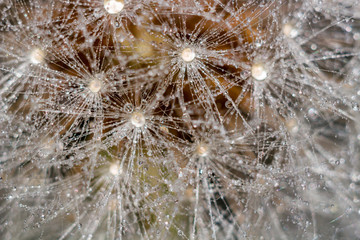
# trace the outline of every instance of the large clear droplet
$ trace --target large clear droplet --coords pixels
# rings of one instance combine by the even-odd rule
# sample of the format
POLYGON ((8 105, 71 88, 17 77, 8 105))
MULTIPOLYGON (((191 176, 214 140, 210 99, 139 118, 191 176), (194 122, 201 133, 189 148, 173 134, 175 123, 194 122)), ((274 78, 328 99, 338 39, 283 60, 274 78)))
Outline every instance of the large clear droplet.
POLYGON ((130 118, 132 124, 136 127, 140 127, 144 126, 146 120, 144 114, 140 112, 134 112, 133 114, 132 112, 131 118, 131 120, 130 118))
POLYGON ((119 164, 117 163, 112 163, 109 168, 110 175, 111 174, 115 176, 119 174, 121 174, 122 171, 119 164))
POLYGON ((100 91, 102 87, 102 85, 101 81, 97 79, 94 79, 89 83, 88 88, 91 92, 96 93, 100 91))
POLYGON ((32 50, 29 56, 29 59, 31 63, 35 64, 39 64, 43 62, 45 57, 45 55, 44 51, 38 48, 36 48, 32 50))
POLYGON ((251 73, 253 78, 259 81, 262 81, 266 79, 268 75, 268 74, 263 64, 259 63, 252 65, 251 73))
POLYGON ((209 151, 209 147, 207 145, 203 143, 199 143, 196 148, 196 151, 197 155, 201 156, 199 157, 204 157, 208 155, 209 151))
POLYGON ((104 0, 104 7, 106 11, 110 14, 116 14, 120 12, 124 8, 124 4, 125 5, 123 0, 104 0))
POLYGON ((285 36, 289 37, 290 38, 295 38, 299 33, 297 29, 291 24, 290 23, 286 23, 285 25, 284 23, 282 30, 285 36))
POLYGON ((196 56, 195 51, 190 48, 185 48, 181 53, 181 58, 186 62, 190 62, 194 60, 196 56))

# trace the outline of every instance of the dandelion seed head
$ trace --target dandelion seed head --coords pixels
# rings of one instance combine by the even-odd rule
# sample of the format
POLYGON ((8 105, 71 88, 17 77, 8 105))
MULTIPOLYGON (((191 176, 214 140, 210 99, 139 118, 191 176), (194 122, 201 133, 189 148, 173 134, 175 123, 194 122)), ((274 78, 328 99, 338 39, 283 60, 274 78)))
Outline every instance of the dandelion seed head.
POLYGON ((282 30, 285 36, 290 38, 294 38, 298 36, 299 32, 298 32, 297 28, 295 28, 292 24, 288 23, 287 23, 285 25, 284 23, 282 30))
POLYGON ((259 81, 262 81, 266 79, 268 75, 268 74, 263 64, 259 63, 257 63, 252 65, 251 72, 253 78, 259 81))
POLYGON ((110 14, 116 14, 122 11, 125 5, 123 0, 104 0, 104 7, 106 11, 110 14))
POLYGON ((133 113, 132 114, 130 120, 133 125, 138 128, 141 127, 143 127, 146 121, 144 114, 138 111, 137 111, 133 113))
POLYGON ((91 80, 88 86, 88 88, 91 92, 96 93, 97 93, 101 90, 102 86, 102 85, 101 81, 97 79, 92 79, 94 80, 91 80))
POLYGON ((187 62, 191 62, 195 59, 196 55, 194 50, 190 48, 185 48, 181 53, 181 57, 183 60, 183 61, 187 62))
POLYGON ((35 0, 16 1, 1 1, 0 10, 4 16, 0 24, 2 34, 0 42, 1 144, 0 192, 3 224, 0 224, 0 235, 10 239, 24 239, 28 233, 35 238, 43 234, 46 239, 89 238, 160 239, 240 239, 244 238, 259 239, 263 236, 276 239, 297 236, 302 239, 335 236, 356 240, 354 228, 358 225, 360 171, 357 159, 360 140, 358 79, 359 73, 358 45, 359 17, 354 15, 353 0, 345 4, 333 0, 321 5, 312 1, 139 1, 122 0, 78 1, 35 0), (60 222, 64 228, 53 229, 60 222))
POLYGON ((30 62, 37 65, 38 64, 42 63, 44 60, 45 56, 45 52, 39 48, 37 48, 33 49, 30 53, 29 58, 30 62))

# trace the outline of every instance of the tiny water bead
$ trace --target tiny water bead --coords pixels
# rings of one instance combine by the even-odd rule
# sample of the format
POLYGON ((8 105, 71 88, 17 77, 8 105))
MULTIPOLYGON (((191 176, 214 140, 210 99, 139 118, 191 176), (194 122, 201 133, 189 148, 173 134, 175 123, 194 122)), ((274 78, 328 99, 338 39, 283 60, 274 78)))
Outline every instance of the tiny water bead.
POLYGON ((110 14, 116 14, 122 11, 125 5, 123 0, 104 0, 104 7, 106 11, 110 14))
POLYGON ((123 108, 124 111, 128 113, 132 113, 134 111, 134 107, 133 104, 129 103, 126 103, 123 108))
POLYGON ((98 93, 101 89, 102 88, 102 84, 100 80, 96 79, 94 79, 89 83, 88 88, 89 90, 94 93, 98 93))
POLYGON ((134 112, 133 114, 132 112, 131 118, 130 120, 132 124, 136 127, 140 127, 144 126, 146 120, 144 114, 140 112, 134 112))
POLYGON ((259 63, 255 63, 257 64, 253 64, 251 70, 251 74, 253 78, 259 81, 262 81, 266 79, 268 75, 268 74, 263 64, 259 63))
POLYGON ((45 52, 42 50, 38 48, 36 48, 32 50, 29 56, 29 59, 31 63, 35 64, 39 64, 43 62, 45 57, 45 52))
POLYGON ((183 61, 188 62, 190 62, 194 60, 196 56, 195 51, 193 49, 189 48, 185 48, 181 53, 181 59, 182 57, 183 61))
POLYGON ((203 157, 207 156, 209 152, 209 148, 208 145, 207 145, 203 143, 199 143, 196 148, 196 154, 201 157, 203 157))

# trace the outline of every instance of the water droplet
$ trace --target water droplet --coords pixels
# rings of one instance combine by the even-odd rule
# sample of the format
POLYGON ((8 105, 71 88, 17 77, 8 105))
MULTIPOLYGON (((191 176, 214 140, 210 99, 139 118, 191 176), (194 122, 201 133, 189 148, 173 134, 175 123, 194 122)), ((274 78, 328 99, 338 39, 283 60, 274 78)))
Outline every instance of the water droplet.
POLYGON ((297 29, 291 24, 289 23, 287 23, 283 25, 283 29, 282 29, 285 36, 289 37, 290 38, 295 38, 299 33, 297 29))
POLYGON ((32 50, 29 56, 29 59, 31 63, 35 64, 39 64, 43 62, 45 57, 45 52, 42 50, 38 48, 36 48, 32 50))
POLYGON ((102 87, 102 85, 101 81, 97 79, 93 79, 92 82, 91 80, 88 86, 88 88, 91 92, 96 93, 100 91, 102 87))
POLYGON ((104 0, 104 7, 106 11, 110 14, 116 14, 123 10, 124 6, 124 1, 122 0, 104 0))
POLYGON ((132 124, 136 127, 140 127, 144 126, 144 125, 146 121, 144 114, 140 112, 134 112, 131 117, 131 119, 130 119, 132 124))
POLYGON ((128 113, 132 113, 134 110, 134 106, 130 103, 126 103, 123 108, 124 108, 124 111, 128 113))
POLYGON ((115 176, 119 174, 121 174, 122 171, 119 164, 117 163, 112 163, 109 168, 109 172, 113 175, 115 176))
POLYGON ((259 81, 262 81, 266 79, 268 75, 268 74, 263 64, 259 63, 252 65, 251 73, 253 78, 259 81))
POLYGON ((189 48, 185 48, 181 53, 181 58, 186 62, 190 62, 194 60, 196 56, 195 51, 193 49, 189 48))
POLYGON ((360 107, 359 109, 359 104, 355 102, 350 103, 352 104, 352 109, 355 111, 359 111, 360 107))
POLYGON ((196 152, 200 157, 204 157, 208 155, 209 151, 209 147, 205 144, 203 143, 199 143, 196 148, 196 152))

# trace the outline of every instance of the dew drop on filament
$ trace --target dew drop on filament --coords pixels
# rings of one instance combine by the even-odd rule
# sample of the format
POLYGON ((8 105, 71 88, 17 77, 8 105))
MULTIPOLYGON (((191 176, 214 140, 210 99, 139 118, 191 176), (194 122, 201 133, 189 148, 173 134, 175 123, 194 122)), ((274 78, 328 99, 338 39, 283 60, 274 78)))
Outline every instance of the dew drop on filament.
POLYGON ((110 14, 116 14, 122 11, 125 5, 123 0, 104 0, 104 7, 106 11, 110 14))
POLYGON ((118 163, 114 163, 110 165, 109 169, 110 175, 111 173, 114 177, 115 176, 121 173, 121 171, 120 167, 118 163))
POLYGON ((88 87, 91 92, 96 93, 100 91, 102 87, 102 85, 101 81, 97 79, 93 79, 89 84, 88 87))
POLYGON ((259 63, 255 64, 253 64, 251 70, 252 77, 256 80, 261 81, 265 80, 267 78, 268 74, 263 64, 259 63))
POLYGON ((44 51, 38 48, 36 48, 32 50, 29 56, 29 59, 31 63, 35 64, 39 64, 43 62, 45 57, 45 55, 44 51))
POLYGON ((199 157, 204 157, 208 155, 209 149, 209 148, 206 144, 200 143, 199 143, 196 148, 196 151, 197 155, 201 156, 199 157))
POLYGON ((291 24, 289 23, 287 23, 283 25, 283 29, 282 30, 285 36, 291 38, 295 38, 299 34, 297 29, 291 24))
POLYGON ((182 57, 183 61, 188 62, 190 62, 194 60, 196 56, 195 51, 190 48, 185 48, 181 53, 181 59, 182 57))
POLYGON ((140 127, 144 126, 146 120, 144 114, 140 112, 134 112, 133 114, 132 112, 131 118, 130 120, 132 124, 136 127, 140 127))

